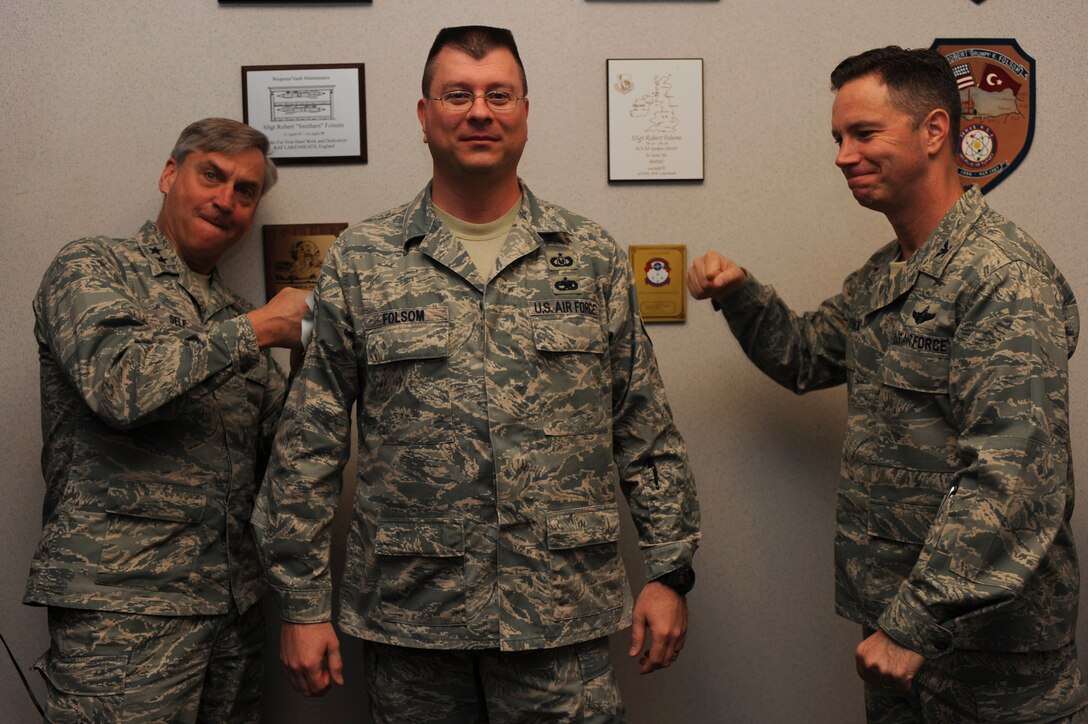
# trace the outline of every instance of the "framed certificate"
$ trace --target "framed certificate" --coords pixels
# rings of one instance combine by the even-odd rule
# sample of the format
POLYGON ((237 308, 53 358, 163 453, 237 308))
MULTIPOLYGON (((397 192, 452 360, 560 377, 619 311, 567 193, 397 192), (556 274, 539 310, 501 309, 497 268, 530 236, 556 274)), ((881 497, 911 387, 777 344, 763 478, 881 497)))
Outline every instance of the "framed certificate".
POLYGON ((365 115, 364 64, 347 64, 242 66, 243 121, 269 137, 272 147, 270 155, 277 165, 296 163, 365 163, 367 159, 365 115))
POLYGON ((607 69, 609 181, 702 181, 704 176, 703 129, 703 59, 607 59, 607 69))
POLYGON ((269 300, 285 287, 293 287, 312 290, 315 286, 326 254, 340 233, 349 225, 345 222, 331 223, 264 225, 262 230, 264 253, 266 296, 269 300))

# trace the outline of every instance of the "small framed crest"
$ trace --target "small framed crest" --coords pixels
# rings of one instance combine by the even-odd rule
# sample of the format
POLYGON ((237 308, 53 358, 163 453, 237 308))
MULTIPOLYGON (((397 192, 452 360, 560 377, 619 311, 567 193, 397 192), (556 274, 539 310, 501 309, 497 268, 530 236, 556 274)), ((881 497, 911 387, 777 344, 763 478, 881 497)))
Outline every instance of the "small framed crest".
POLYGON ((686 270, 686 245, 631 245, 629 251, 639 302, 640 313, 645 322, 686 322, 686 299, 684 278, 686 270))

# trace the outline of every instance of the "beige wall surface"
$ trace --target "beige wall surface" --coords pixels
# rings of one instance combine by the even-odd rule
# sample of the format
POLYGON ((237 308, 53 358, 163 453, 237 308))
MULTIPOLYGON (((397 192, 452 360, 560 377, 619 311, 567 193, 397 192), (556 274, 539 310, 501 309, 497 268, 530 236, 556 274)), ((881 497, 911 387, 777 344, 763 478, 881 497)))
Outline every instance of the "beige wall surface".
MULTIPOLYGON (((774 286, 800 311, 837 291, 843 278, 892 235, 883 217, 856 206, 833 162, 828 73, 842 57, 882 44, 928 47, 935 37, 1013 37, 1038 61, 1038 114, 1033 148, 1021 167, 987 198, 1035 236, 1052 254, 1082 298, 1088 297, 1088 259, 1082 246, 1088 215, 1079 190, 1087 164, 1084 33, 1088 12, 1083 0, 912 0, 672 0, 375 0, 369 6, 310 3, 221 5, 214 0, 7 0, 0 12, 3 64, 0 109, 0 235, 3 311, 0 317, 0 436, 4 469, 0 510, 0 626, 25 666, 47 647, 44 611, 19 605, 27 568, 38 536, 42 495, 37 370, 30 301, 47 263, 66 241, 90 234, 129 235, 158 211, 157 175, 177 134, 188 121, 213 114, 241 118, 241 65, 365 62, 369 164, 285 167, 279 185, 262 204, 257 224, 355 221, 409 199, 429 178, 430 163, 414 113, 424 56, 438 28, 479 22, 512 27, 519 42, 531 87, 530 140, 520 171, 536 193, 601 222, 624 244, 687 244, 689 257, 720 248, 774 286), (703 183, 610 185, 607 180, 605 59, 694 56, 705 60, 705 175, 703 183)), ((833 614, 832 538, 838 458, 846 410, 842 388, 797 398, 768 381, 746 361, 720 318, 704 303, 690 305, 687 323, 650 327, 679 428, 687 438, 703 504, 704 542, 696 560, 700 583, 690 597, 691 633, 684 655, 674 668, 642 679, 625 655, 626 632, 614 638, 618 674, 633 724, 739 722, 860 722, 864 717, 852 656, 860 631, 833 614)), ((349 685, 318 701, 303 700, 286 689, 272 650, 267 657, 266 722, 365 721, 358 642, 346 644, 349 685)), ((255 301, 264 295, 258 230, 222 266, 231 285, 255 301)), ((1076 473, 1087 480, 1088 352, 1072 359, 1076 473)), ((7 660, 0 661, 0 720, 31 721, 33 713, 7 660)), ((640 575, 630 526, 623 544, 630 569, 640 575)), ((1082 508, 1074 520, 1083 550, 1088 539, 1088 520, 1082 508)))

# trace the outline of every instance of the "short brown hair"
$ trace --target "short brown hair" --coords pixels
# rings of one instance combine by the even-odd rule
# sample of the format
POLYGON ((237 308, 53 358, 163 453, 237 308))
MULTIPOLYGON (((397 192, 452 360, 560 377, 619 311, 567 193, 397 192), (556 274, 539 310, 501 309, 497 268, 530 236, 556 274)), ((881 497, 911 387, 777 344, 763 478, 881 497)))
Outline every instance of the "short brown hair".
POLYGON ((434 59, 444 47, 463 52, 478 60, 497 49, 504 48, 510 51, 517 63, 521 78, 523 95, 528 93, 525 71, 512 32, 508 29, 485 26, 473 25, 469 26, 448 27, 441 30, 436 37, 427 57, 422 80, 422 93, 424 97, 430 97, 430 87, 434 74, 434 59))
POLYGON ((911 117, 917 125, 933 110, 939 108, 947 112, 950 119, 949 141, 954 155, 957 151, 961 114, 961 101, 958 87, 950 64, 944 56, 932 49, 905 49, 898 46, 888 46, 868 51, 846 58, 831 73, 831 89, 837 91, 848 82, 869 75, 875 75, 883 80, 888 89, 890 101, 894 107, 911 117))

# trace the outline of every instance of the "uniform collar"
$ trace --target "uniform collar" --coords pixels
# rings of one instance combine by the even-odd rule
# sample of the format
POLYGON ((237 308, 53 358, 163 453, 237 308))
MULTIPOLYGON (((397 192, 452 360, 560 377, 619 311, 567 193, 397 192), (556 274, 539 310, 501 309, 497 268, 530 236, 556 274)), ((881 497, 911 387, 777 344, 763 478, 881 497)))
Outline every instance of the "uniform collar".
MULTIPOLYGON (((911 258, 907 271, 924 273, 935 278, 941 277, 948 263, 965 241, 970 230, 985 210, 986 206, 983 196, 977 185, 970 185, 942 219, 926 241, 911 258)), ((911 273, 912 278, 916 275, 911 273)))
MULTIPOLYGON (((198 305, 202 306, 201 296, 198 292, 190 270, 177 254, 175 247, 165 236, 153 221, 146 221, 135 236, 135 241, 147 260, 153 276, 169 275, 178 277, 178 284, 197 300, 198 305)), ((218 267, 212 269, 210 284, 211 298, 209 309, 203 310, 203 318, 208 319, 229 304, 225 288, 223 287, 218 267)))
POLYGON ((146 221, 137 233, 135 239, 137 244, 147 259, 153 275, 170 274, 179 275, 184 265, 179 258, 173 245, 162 233, 155 223, 151 221, 146 221))
POLYGON ((935 278, 940 278, 950 260, 967 238, 968 233, 985 209, 985 202, 977 186, 971 185, 944 216, 924 243, 912 256, 900 274, 892 275, 888 266, 899 257, 900 249, 897 241, 891 242, 875 254, 871 261, 877 268, 876 280, 870 297, 871 303, 867 312, 884 307, 913 288, 920 272, 935 278))
MULTIPOLYGON (((540 201, 519 178, 523 198, 522 207, 514 226, 523 222, 529 229, 538 234, 569 234, 573 232, 573 228, 568 220, 558 213, 555 207, 540 201)), ((429 183, 408 206, 404 218, 401 243, 405 248, 439 229, 443 224, 435 212, 431 196, 431 187, 429 183)))
MULTIPOLYGON (((406 251, 413 246, 459 275, 478 288, 482 288, 482 282, 467 252, 436 214, 431 195, 431 186, 429 183, 406 208, 400 242, 406 251)), ((538 199, 519 178, 522 194, 522 204, 508 239, 500 251, 498 265, 502 268, 540 247, 545 234, 552 240, 565 241, 573 229, 569 221, 557 212, 556 208, 538 199)))

